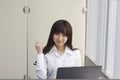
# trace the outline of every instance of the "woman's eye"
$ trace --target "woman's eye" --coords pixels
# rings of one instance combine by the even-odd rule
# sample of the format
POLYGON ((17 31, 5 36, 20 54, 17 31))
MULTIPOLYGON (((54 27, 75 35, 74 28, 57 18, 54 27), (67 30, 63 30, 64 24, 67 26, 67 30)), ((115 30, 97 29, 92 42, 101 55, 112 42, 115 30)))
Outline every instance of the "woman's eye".
POLYGON ((67 37, 65 36, 67 35, 63 34, 64 37, 67 37))
POLYGON ((55 33, 55 35, 59 35, 59 33, 55 33))

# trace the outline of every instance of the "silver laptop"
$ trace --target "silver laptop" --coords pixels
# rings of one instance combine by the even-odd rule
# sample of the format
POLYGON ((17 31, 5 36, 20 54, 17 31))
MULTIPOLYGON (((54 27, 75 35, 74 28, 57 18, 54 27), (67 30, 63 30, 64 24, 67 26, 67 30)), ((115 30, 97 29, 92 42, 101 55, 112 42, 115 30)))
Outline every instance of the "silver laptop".
POLYGON ((57 79, 99 79, 101 75, 101 68, 103 67, 99 66, 85 66, 81 67, 64 67, 58 68, 57 73, 57 79))

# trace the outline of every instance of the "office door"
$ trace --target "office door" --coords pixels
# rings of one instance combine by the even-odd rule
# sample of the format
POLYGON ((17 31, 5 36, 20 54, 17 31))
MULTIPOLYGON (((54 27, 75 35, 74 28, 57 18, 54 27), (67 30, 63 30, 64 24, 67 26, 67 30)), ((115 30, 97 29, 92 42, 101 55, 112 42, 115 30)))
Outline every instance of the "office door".
POLYGON ((0 79, 23 79, 24 75, 26 75, 26 63, 27 65, 26 60, 26 18, 22 10, 25 4, 25 1, 23 0, 0 0, 0 79))
POLYGON ((73 28, 73 46, 79 48, 81 52, 82 56, 82 65, 84 65, 84 61, 85 45, 85 16, 82 12, 82 7, 83 9, 86 5, 86 0, 46 0, 28 0, 28 2, 27 3, 30 8, 30 13, 28 15, 28 56, 28 73, 31 78, 32 79, 36 79, 35 69, 35 65, 34 67, 33 63, 35 60, 36 51, 34 46, 36 41, 40 41, 43 46, 45 46, 46 45, 50 30, 52 25, 55 21, 60 19, 64 19, 68 20, 71 24, 73 28))

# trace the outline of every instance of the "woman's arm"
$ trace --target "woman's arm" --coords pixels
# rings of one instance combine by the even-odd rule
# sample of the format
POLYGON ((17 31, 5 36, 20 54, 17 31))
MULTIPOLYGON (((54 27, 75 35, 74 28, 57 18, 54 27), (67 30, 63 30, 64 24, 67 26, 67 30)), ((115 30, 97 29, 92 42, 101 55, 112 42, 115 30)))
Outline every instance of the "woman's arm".
POLYGON ((37 54, 37 58, 36 71, 37 77, 40 79, 47 79, 47 70, 46 61, 44 55, 45 54, 37 54))
POLYGON ((37 43, 36 41, 35 46, 35 47, 37 51, 36 61, 37 59, 36 63, 37 61, 36 66, 36 73, 39 79, 47 79, 47 67, 45 57, 43 53, 43 50, 41 45, 38 41, 37 43))

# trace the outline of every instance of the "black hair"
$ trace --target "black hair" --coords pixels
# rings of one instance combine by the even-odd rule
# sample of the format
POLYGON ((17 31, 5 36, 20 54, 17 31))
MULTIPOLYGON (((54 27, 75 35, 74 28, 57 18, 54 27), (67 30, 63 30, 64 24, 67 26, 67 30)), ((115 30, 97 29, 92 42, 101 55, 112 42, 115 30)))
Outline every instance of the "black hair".
POLYGON ((53 46, 55 44, 53 40, 53 36, 54 34, 61 33, 67 36, 68 39, 66 43, 64 44, 67 46, 72 50, 74 50, 72 46, 72 27, 70 23, 66 20, 59 20, 55 22, 52 26, 49 36, 47 44, 44 48, 43 51, 44 54, 48 53, 53 46))

